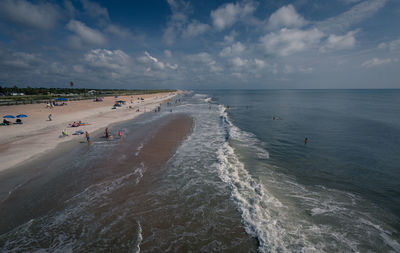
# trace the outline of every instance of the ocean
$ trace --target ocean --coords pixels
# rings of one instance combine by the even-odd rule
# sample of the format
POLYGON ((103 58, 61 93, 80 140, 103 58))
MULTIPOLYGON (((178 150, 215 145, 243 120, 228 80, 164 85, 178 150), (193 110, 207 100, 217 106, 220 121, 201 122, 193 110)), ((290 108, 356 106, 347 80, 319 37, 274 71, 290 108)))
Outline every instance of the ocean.
MULTIPOLYGON (((0 212, 3 219, 0 235, 0 252, 24 251, 39 252, 46 250, 57 252, 327 252, 400 252, 400 90, 207 90, 191 92, 178 98, 179 102, 163 106, 160 113, 147 113, 139 118, 111 128, 124 130, 124 142, 107 142, 96 136, 91 146, 81 145, 62 157, 51 158, 51 162, 15 170, 25 177, 15 174, 3 176, 17 185, 1 197, 0 212), (174 115, 189 115, 195 123, 192 132, 163 164, 155 169, 136 158, 160 126, 174 115)), ((6 182, 0 174, 0 183, 6 182)))

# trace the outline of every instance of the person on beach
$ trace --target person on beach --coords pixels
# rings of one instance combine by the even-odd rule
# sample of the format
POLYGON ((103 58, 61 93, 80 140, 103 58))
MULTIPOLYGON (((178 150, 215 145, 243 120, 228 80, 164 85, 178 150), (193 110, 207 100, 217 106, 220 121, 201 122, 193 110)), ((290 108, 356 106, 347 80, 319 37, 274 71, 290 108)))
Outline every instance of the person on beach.
POLYGON ((308 142, 308 137, 305 137, 304 144, 306 145, 308 142))
POLYGON ((105 138, 107 138, 111 137, 111 133, 109 131, 107 127, 105 130, 105 135, 104 133, 105 138))
POLYGON ((120 130, 119 129, 118 134, 119 138, 122 138, 122 131, 120 130))
POLYGON ((52 121, 52 114, 49 114, 48 117, 49 121, 52 121))
POLYGON ((65 128, 62 132, 62 135, 63 137, 68 136, 67 130, 65 128))
POLYGON ((85 135, 88 143, 90 143, 90 137, 88 132, 86 131, 85 130, 85 135))

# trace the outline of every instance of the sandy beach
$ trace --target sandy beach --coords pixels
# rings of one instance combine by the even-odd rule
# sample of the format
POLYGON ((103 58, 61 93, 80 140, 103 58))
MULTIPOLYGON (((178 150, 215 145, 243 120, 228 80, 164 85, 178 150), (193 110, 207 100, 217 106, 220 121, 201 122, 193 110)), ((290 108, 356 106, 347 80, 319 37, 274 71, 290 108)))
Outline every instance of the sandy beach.
MULTIPOLYGON (((92 100, 70 101, 64 106, 58 106, 51 108, 46 107, 46 104, 38 104, 7 106, 0 107, 0 115, 12 115, 25 114, 29 117, 23 119, 23 124, 19 125, 1 126, 0 145, 0 171, 8 169, 45 153, 46 151, 54 149, 60 143, 73 140, 80 141, 85 140, 84 135, 71 135, 79 130, 87 131, 91 133, 102 128, 104 128, 111 124, 135 118, 145 112, 152 111, 160 105, 174 97, 177 93, 164 93, 128 96, 110 97, 105 97, 103 102, 95 102, 92 100), (116 100, 123 100, 127 103, 116 109, 112 109, 116 100), (89 123, 86 125, 78 127, 69 127, 69 124, 80 121, 89 123), (61 137, 61 134, 65 128, 69 136, 61 137), (50 113, 52 116, 52 120, 47 119, 50 113)), ((15 123, 15 118, 10 120, 15 123)))
MULTIPOLYGON (((135 129, 134 133, 121 139, 117 138, 108 140, 104 147, 107 151, 107 156, 95 151, 99 145, 99 137, 94 137, 92 145, 75 145, 71 143, 65 143, 55 150, 47 152, 45 156, 12 169, 2 172, 0 179, 0 192, 7 193, 0 195, 0 214, 4 219, 0 219, 0 234, 6 233, 18 226, 32 219, 44 216, 50 210, 59 210, 61 206, 69 202, 74 195, 79 195, 94 186, 100 186, 95 192, 110 191, 112 201, 107 204, 101 202, 99 207, 95 204, 87 207, 87 211, 93 214, 96 223, 103 221, 102 213, 122 203, 126 203, 127 198, 139 202, 146 203, 146 191, 153 186, 158 174, 162 172, 162 168, 167 161, 174 153, 185 137, 191 133, 194 121, 191 117, 180 114, 172 114, 149 123, 147 128, 135 129), (116 192, 111 192, 116 183, 106 186, 110 177, 117 182, 121 179, 125 179, 129 182, 128 187, 119 188, 116 192), (75 161, 81 161, 80 166, 74 166, 75 161), (96 153, 95 158, 87 154, 91 152, 96 153), (66 152, 67 154, 63 156, 58 155, 66 152), (136 184, 141 180, 140 187, 136 184), (83 160, 89 160, 86 164, 83 160)), ((75 233, 75 228, 70 227, 65 229, 75 233)), ((0 238, 0 249, 2 244, 4 238, 0 238)), ((97 247, 103 242, 97 241, 97 247)), ((143 233, 151 233, 145 229, 143 233)), ((154 217, 147 220, 155 221, 154 217)), ((135 226, 130 226, 130 229, 135 229, 135 226)), ((45 242, 44 236, 40 241, 45 242)), ((78 215, 72 219, 82 217, 78 215)), ((147 208, 143 203, 142 208, 147 208)), ((134 234, 134 230, 129 234, 134 234)))

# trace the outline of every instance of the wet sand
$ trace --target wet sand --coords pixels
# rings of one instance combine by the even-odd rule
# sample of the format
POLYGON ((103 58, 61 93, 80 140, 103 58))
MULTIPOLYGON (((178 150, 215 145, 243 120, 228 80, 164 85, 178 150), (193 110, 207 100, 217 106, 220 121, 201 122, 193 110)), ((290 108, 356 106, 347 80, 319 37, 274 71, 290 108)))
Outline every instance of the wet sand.
MULTIPOLYGON (((85 143, 81 145, 72 144, 63 146, 56 150, 45 159, 39 159, 18 168, 0 173, 0 191, 3 195, 0 208, 0 246, 4 243, 4 234, 30 220, 38 220, 55 212, 59 212, 66 209, 71 199, 94 186, 99 187, 99 191, 108 191, 107 187, 102 185, 121 176, 128 175, 126 184, 120 189, 110 193, 110 201, 105 201, 100 207, 91 203, 85 212, 95 216, 99 213, 107 212, 121 203, 134 200, 131 196, 138 195, 134 192, 140 191, 140 185, 136 185, 136 178, 129 179, 133 169, 144 167, 147 171, 142 176, 151 178, 153 173, 158 173, 168 159, 172 156, 179 145, 191 131, 194 123, 191 117, 177 114, 165 117, 138 129, 133 133, 120 139, 116 138, 107 140, 98 136, 93 138, 94 142, 105 142, 105 154, 93 149, 95 143, 89 145, 85 143), (60 152, 67 155, 60 156, 60 152), (18 181, 18 177, 24 177, 18 181)), ((98 217, 100 224, 102 218, 98 217)), ((130 209, 125 207, 120 210, 130 209)))

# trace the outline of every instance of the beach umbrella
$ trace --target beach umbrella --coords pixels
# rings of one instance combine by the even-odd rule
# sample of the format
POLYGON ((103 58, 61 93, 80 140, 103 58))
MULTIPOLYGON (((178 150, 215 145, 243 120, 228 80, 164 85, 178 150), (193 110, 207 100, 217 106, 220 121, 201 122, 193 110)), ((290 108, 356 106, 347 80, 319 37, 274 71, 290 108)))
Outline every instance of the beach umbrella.
POLYGON ((11 115, 7 115, 3 116, 3 118, 15 118, 15 116, 11 115))
POLYGON ((24 118, 28 117, 28 116, 24 114, 20 114, 15 117, 17 118, 24 118))
POLYGON ((56 101, 68 101, 68 99, 67 98, 59 97, 61 98, 57 98, 56 101))

